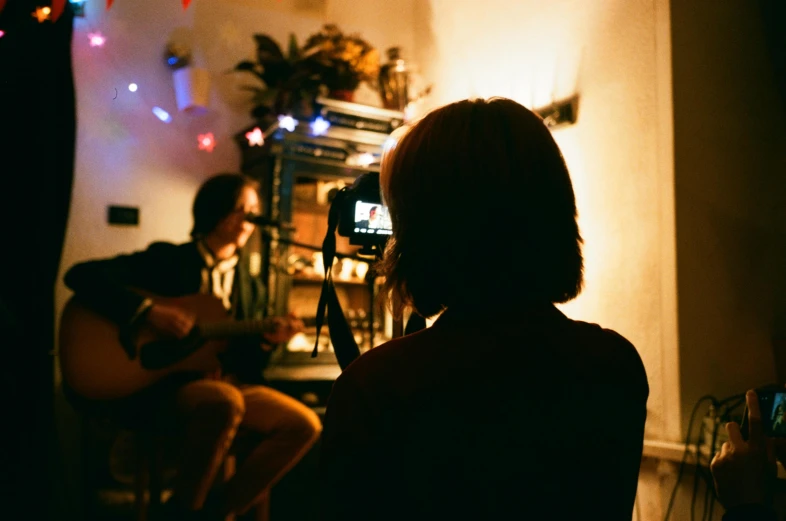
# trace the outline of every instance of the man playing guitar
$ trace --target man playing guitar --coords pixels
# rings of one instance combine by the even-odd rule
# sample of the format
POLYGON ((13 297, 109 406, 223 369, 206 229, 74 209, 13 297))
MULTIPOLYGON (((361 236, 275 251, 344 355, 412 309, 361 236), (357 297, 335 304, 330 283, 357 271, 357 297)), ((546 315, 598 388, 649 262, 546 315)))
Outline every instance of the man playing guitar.
POLYGON ((287 341, 303 327, 303 322, 293 317, 264 318, 265 287, 242 250, 255 228, 246 215, 260 213, 260 204, 255 182, 239 174, 219 174, 207 180, 199 189, 193 205, 192 241, 180 245, 156 241, 144 251, 76 264, 65 275, 66 285, 76 293, 64 312, 61 328, 61 365, 66 389, 76 405, 109 404, 125 413, 160 412, 162 417, 175 418, 183 450, 171 499, 165 505, 174 519, 223 519, 231 513, 242 513, 265 496, 273 484, 298 462, 319 437, 322 423, 314 412, 296 400, 264 385, 261 372, 274 346, 287 341), (227 483, 207 495, 239 427, 260 435, 260 440, 227 483), (221 325, 220 321, 243 327, 244 334, 227 342, 221 335, 233 336, 238 332, 221 325), (218 321, 220 327, 207 324, 209 320, 218 321))

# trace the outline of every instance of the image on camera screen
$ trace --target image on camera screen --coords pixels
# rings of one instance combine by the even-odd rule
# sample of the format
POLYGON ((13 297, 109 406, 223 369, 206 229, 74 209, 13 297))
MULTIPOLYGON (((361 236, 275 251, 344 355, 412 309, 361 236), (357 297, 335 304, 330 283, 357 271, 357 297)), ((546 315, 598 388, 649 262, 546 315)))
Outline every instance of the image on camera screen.
POLYGON ((355 207, 354 222, 355 220, 354 232, 359 233, 383 235, 388 235, 392 234, 392 225, 387 207, 378 203, 369 203, 357 201, 355 207))
POLYGON ((771 423, 771 430, 774 435, 786 436, 786 393, 776 392, 773 398, 773 403, 770 417, 771 423))

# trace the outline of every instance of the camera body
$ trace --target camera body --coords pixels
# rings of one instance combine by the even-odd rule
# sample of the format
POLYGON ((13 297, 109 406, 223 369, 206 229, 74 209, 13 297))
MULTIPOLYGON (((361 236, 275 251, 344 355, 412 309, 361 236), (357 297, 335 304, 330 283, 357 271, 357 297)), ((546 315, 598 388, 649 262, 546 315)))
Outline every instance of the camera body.
POLYGON ((392 224, 387 206, 383 204, 380 191, 379 175, 376 171, 359 175, 350 187, 342 189, 342 196, 334 199, 333 204, 340 204, 337 230, 339 235, 349 238, 350 244, 362 246, 361 253, 372 254, 379 254, 392 233, 392 224))

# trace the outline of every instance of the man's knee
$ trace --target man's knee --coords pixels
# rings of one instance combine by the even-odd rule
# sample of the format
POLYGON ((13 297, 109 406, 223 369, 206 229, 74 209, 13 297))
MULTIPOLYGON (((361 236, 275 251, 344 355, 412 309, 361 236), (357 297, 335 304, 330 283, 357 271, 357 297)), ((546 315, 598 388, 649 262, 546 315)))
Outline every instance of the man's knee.
POLYGON ((211 385, 210 392, 203 396, 197 407, 198 414, 209 420, 211 423, 224 426, 229 429, 235 429, 241 423, 246 411, 244 399, 242 394, 236 387, 224 382, 215 382, 215 385, 211 385))
POLYGON ((320 437, 322 430, 322 423, 318 415, 310 409, 303 409, 300 413, 292 422, 292 427, 297 433, 304 443, 314 443, 320 437))

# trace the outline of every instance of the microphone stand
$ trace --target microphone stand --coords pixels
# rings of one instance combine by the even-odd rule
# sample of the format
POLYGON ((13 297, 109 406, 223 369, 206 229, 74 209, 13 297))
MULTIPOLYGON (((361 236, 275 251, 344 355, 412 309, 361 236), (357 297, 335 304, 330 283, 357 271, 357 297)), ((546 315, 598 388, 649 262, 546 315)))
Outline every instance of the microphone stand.
MULTIPOLYGON (((274 237, 267 231, 261 231, 262 238, 271 241, 275 241, 286 245, 299 247, 313 251, 320 252, 322 251, 322 247, 299 242, 279 237, 274 237)), ((352 254, 344 254, 336 251, 335 257, 342 259, 346 258, 368 263, 369 259, 364 257, 352 254)))

